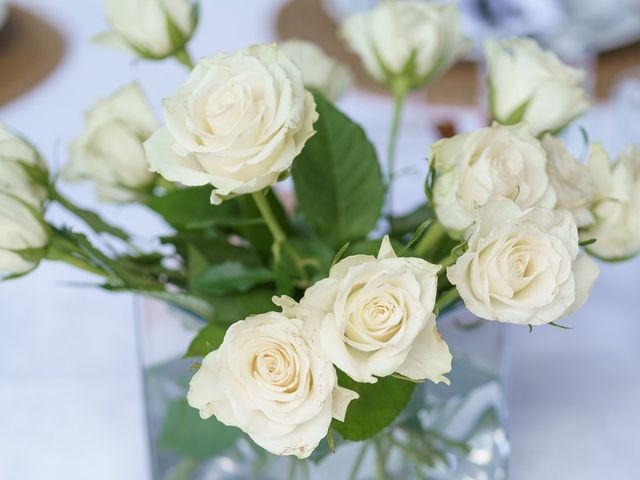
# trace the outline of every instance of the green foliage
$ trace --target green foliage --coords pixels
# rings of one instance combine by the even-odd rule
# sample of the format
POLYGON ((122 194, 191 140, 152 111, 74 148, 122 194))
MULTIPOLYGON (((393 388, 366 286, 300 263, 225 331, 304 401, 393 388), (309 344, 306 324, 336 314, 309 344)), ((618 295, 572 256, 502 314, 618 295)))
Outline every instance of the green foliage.
POLYGON ((307 143, 293 165, 292 174, 298 200, 305 219, 317 234, 337 249, 350 240, 356 240, 364 237, 374 229, 380 216, 384 197, 384 189, 381 172, 375 151, 362 129, 321 96, 316 94, 316 101, 319 118, 314 126, 317 132, 307 143))
POLYGON ((226 331, 224 327, 214 323, 210 323, 201 329, 188 347, 185 357, 203 357, 212 351, 217 350, 222 343, 226 331))
POLYGON ((170 404, 158 440, 158 447, 163 450, 198 460, 206 460, 220 454, 229 448, 241 434, 239 430, 226 426, 219 422, 213 417, 203 421, 200 417, 197 410, 189 406, 186 400, 180 399, 170 404))
POLYGON ((273 274, 270 270, 261 267, 257 268, 250 268, 239 262, 235 261, 226 261, 207 268, 190 282, 190 286, 193 291, 200 294, 213 295, 222 295, 233 292, 245 292, 249 290, 254 286, 268 282, 273 279, 273 274))
POLYGON ((129 236, 127 232, 106 222, 96 213, 79 207, 67 199, 54 189, 51 193, 52 198, 58 202, 77 217, 84 222, 97 233, 103 233, 108 234, 125 241, 129 239, 129 236))
POLYGON ((398 252, 398 256, 405 256, 407 252, 422 236, 426 230, 434 220, 430 219, 422 223, 416 230, 404 247, 398 252))
POLYGON ((227 324, 241 320, 251 315, 268 312, 275 308, 271 300, 275 292, 272 286, 258 287, 246 292, 206 298, 208 302, 213 308, 213 319, 216 323, 227 324))
POLYGON ((412 395, 416 383, 407 381, 391 376, 378 379, 377 383, 367 384, 356 382, 343 373, 339 371, 339 384, 358 393, 361 397, 350 402, 344 422, 333 420, 332 427, 346 440, 357 441, 364 440, 378 433, 393 422, 406 406, 412 395))
POLYGON ((218 221, 222 219, 237 218, 239 213, 238 202, 224 202, 219 205, 212 205, 210 202, 211 186, 203 186, 174 190, 162 196, 154 197, 147 200, 146 205, 160 215, 173 227, 178 230, 186 229, 189 224, 194 224, 218 221))
POLYGON ((391 217, 390 219, 391 235, 395 237, 400 237, 416 231, 416 229, 426 221, 430 219, 435 219, 435 214, 432 208, 426 204, 422 204, 414 210, 407 214, 399 217, 391 217))
MULTIPOLYGON (((366 255, 377 256, 380 248, 382 239, 378 238, 379 239, 365 240, 351 243, 344 254, 343 257, 361 254, 366 255)), ((397 253, 405 246, 402 242, 393 238, 389 238, 392 246, 397 253)))

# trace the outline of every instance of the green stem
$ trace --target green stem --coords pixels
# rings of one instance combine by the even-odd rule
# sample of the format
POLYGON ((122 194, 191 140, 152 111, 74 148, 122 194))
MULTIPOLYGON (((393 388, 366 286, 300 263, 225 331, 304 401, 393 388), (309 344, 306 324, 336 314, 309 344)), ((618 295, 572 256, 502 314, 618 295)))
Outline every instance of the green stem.
POLYGON ((431 250, 435 248, 440 240, 446 235, 446 232, 441 224, 437 220, 430 225, 430 226, 422 237, 418 242, 415 249, 417 256, 423 257, 431 250))
POLYGON ((438 261, 437 264, 438 264, 445 268, 452 265, 456 263, 458 257, 452 254, 449 254, 449 255, 438 261))
POLYGON ((376 451, 376 480, 385 480, 389 477, 386 476, 385 457, 383 452, 383 448, 380 439, 374 440, 374 444, 376 451))
POLYGON ((194 64, 192 59, 185 46, 174 53, 174 58, 186 68, 190 71, 194 69, 194 64))
POLYGON ((388 211, 390 215, 392 211, 392 184, 394 176, 397 145, 399 131, 401 122, 402 112, 408 89, 404 82, 397 82, 392 88, 394 95, 394 106, 388 144, 387 155, 387 170, 386 174, 387 200, 388 211))
POLYGON ((288 474, 288 479, 291 480, 295 480, 295 475, 297 468, 297 461, 295 458, 291 458, 291 461, 288 474))
POLYGON ((364 441, 362 446, 356 458, 355 462, 349 475, 348 480, 356 480, 358 474, 363 462, 368 448, 370 444, 368 441, 364 441))
POLYGON ((71 213, 83 221, 97 233, 106 233, 125 241, 129 241, 129 236, 126 232, 119 228, 111 225, 106 222, 98 215, 94 212, 79 207, 56 190, 52 190, 51 194, 51 198, 71 213))
POLYGON ((436 302, 436 306, 439 312, 441 312, 446 308, 459 300, 460 296, 456 288, 454 287, 444 293, 438 298, 436 302))
POLYGON ((254 192, 252 195, 260 213, 271 233, 276 244, 280 244, 286 240, 286 235, 277 220, 270 206, 266 195, 262 192, 254 192))
POLYGON ((266 196, 263 192, 255 192, 252 195, 260 213, 273 237, 273 252, 276 262, 279 258, 281 248, 286 250, 302 278, 306 281, 308 278, 304 265, 304 261, 292 247, 286 242, 287 238, 285 233, 276 218, 266 196))
POLYGON ((77 268, 96 275, 107 278, 110 278, 110 274, 102 269, 94 265, 85 259, 75 255, 63 248, 58 247, 53 241, 48 250, 45 259, 64 262, 77 268))
POLYGON ((198 461, 190 458, 186 458, 179 463, 172 471, 169 476, 168 480, 188 480, 192 478, 199 465, 198 461))

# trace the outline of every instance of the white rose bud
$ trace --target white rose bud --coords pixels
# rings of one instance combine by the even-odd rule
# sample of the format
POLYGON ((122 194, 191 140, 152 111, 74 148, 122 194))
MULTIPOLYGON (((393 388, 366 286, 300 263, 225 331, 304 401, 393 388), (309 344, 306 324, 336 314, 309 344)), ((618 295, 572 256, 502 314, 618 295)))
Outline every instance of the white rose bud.
POLYGON ((596 242, 586 247, 588 252, 602 259, 612 261, 627 259, 640 253, 640 152, 634 144, 617 157, 614 163, 610 164, 608 155, 601 144, 593 144, 590 149, 588 165, 596 188, 596 196, 592 211, 596 220, 594 224, 581 231, 581 238, 585 240, 596 239, 596 242))
POLYGON ((571 212, 578 227, 583 227, 594 222, 594 218, 590 210, 591 205, 594 199, 595 189, 588 168, 574 157, 567 149, 563 141, 548 134, 543 139, 542 144, 548 156, 547 170, 551 183, 557 195, 557 209, 564 210, 571 212))
POLYGON ((430 163, 436 174, 433 186, 433 199, 438 220, 453 236, 461 236, 474 221, 476 208, 483 206, 491 197, 509 198, 522 208, 538 205, 551 209, 556 205, 556 196, 546 170, 547 156, 539 141, 529 132, 525 125, 505 126, 495 125, 441 140, 431 145, 429 153, 430 163))
POLYGON ((338 386, 336 372, 331 362, 319 356, 311 347, 303 332, 303 321, 272 312, 250 317, 231 326, 226 333, 221 347, 205 357, 199 370, 192 378, 187 398, 192 407, 199 409, 201 417, 205 419, 213 415, 224 424, 242 429, 260 446, 276 455, 294 455, 300 458, 308 457, 328 431, 332 418, 343 421, 350 401, 358 397, 355 392, 338 386))
POLYGON ((418 1, 382 2, 373 10, 357 14, 346 19, 341 26, 341 34, 351 49, 357 53, 369 74, 377 81, 393 88, 417 88, 425 84, 435 76, 447 68, 469 49, 470 41, 461 33, 458 9, 454 6, 418 1))
POLYGON ((34 253, 28 256, 22 256, 19 252, 23 250, 33 250, 43 248, 48 244, 48 234, 44 226, 42 216, 39 210, 25 201, 11 195, 0 192, 0 278, 23 274, 34 268, 38 262, 37 255, 34 253))
POLYGON ((211 200, 218 204, 225 196, 255 192, 276 183, 281 176, 286 174, 307 140, 314 134, 313 124, 317 118, 314 99, 305 89, 301 71, 291 58, 273 45, 253 46, 230 55, 222 54, 200 61, 180 89, 162 102, 166 125, 155 132, 145 145, 151 168, 168 180, 191 186, 210 184, 215 187, 211 200))
POLYGON ((17 196, 35 207, 40 207, 47 197, 48 193, 48 171, 46 165, 33 147, 27 142, 12 133, 0 123, 0 191, 17 196))
POLYGON ((95 37, 96 41, 103 44, 127 50, 131 50, 143 58, 160 59, 170 56, 181 50, 190 39, 195 29, 197 22, 197 8, 193 0, 105 0, 106 14, 112 30, 101 34, 95 37))
POLYGON ((63 176, 67 181, 78 181, 87 180, 95 183, 97 193, 102 200, 116 202, 129 202, 137 199, 152 187, 155 176, 149 169, 143 144, 158 126, 151 108, 137 84, 130 84, 120 89, 109 97, 101 101, 85 114, 85 131, 80 137, 70 144, 70 160, 64 169, 63 176))
POLYGON ((305 85, 309 88, 317 90, 330 100, 335 101, 343 95, 353 84, 353 76, 348 66, 339 62, 325 53, 320 47, 313 43, 301 40, 294 39, 278 43, 279 47, 292 58, 302 71, 305 85))
POLYGON ((476 315, 484 319, 510 323, 536 325, 547 324, 569 314, 585 302, 599 273, 597 265, 587 256, 579 253, 578 235, 577 228, 570 213, 566 211, 552 211, 537 206, 523 211, 512 201, 505 199, 493 199, 478 211, 478 217, 468 242, 468 249, 447 272, 448 279, 455 285, 467 308, 476 315))
POLYGON ((299 304, 286 296, 273 300, 286 311, 302 317, 314 331, 312 335, 321 350, 339 369, 358 382, 375 383, 378 378, 398 373, 412 379, 450 383, 444 375, 451 370, 451 355, 437 328, 434 314, 439 267, 419 258, 398 258, 385 235, 377 258, 369 255, 356 255, 345 258, 332 267, 329 277, 318 282, 307 290, 299 304))
POLYGON ((494 40, 486 40, 485 45, 488 73, 489 105, 494 120, 504 124, 527 122, 535 135, 548 131, 555 132, 562 129, 588 109, 590 105, 585 87, 586 73, 582 70, 570 67, 562 63, 553 52, 542 50, 533 39, 523 38, 512 38, 499 43, 494 40))

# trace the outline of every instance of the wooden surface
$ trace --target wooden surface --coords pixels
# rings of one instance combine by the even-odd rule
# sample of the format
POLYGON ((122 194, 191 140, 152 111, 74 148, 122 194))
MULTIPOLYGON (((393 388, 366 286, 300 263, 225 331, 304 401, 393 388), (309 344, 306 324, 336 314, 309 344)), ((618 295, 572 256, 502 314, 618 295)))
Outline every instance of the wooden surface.
POLYGON ((63 37, 54 27, 25 9, 15 6, 10 6, 6 24, 0 28, 0 105, 7 103, 25 93, 36 85, 52 72, 62 59, 65 49, 65 43, 63 37))
MULTIPOLYGON (((350 65, 354 73, 359 87, 380 93, 386 93, 383 89, 368 77, 355 54, 349 52, 337 35, 337 26, 322 7, 320 0, 292 0, 280 11, 277 21, 278 36, 283 39, 296 38, 312 41, 320 46, 330 55, 350 65)), ((481 82, 478 77, 476 64, 465 61, 457 64, 430 85, 426 94, 430 101, 451 105, 471 105, 477 103, 481 95, 481 82)), ((640 41, 631 45, 600 55, 597 62, 595 94, 598 99, 608 98, 611 90, 624 71, 640 65, 640 41)))

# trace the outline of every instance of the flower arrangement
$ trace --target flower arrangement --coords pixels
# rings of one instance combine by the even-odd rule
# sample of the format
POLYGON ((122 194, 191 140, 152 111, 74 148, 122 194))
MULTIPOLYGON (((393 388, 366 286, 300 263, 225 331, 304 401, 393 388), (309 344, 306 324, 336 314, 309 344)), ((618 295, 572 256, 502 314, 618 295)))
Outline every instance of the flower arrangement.
POLYGON ((347 19, 340 29, 344 41, 360 57, 367 71, 393 94, 395 103, 385 174, 363 129, 332 104, 352 83, 351 73, 315 46, 299 40, 253 47, 192 62, 187 46, 198 21, 196 5, 187 0, 107 0, 107 14, 112 30, 96 38, 147 60, 177 59, 190 71, 181 86, 162 100, 163 123, 160 127, 139 84, 126 85, 87 112, 85 131, 69 145, 69 161, 60 174, 51 174, 39 153, 24 139, 4 127, 0 128, 0 270, 6 280, 28 274, 43 260, 63 261, 101 277, 102 288, 160 298, 207 321, 185 354, 200 359, 185 397, 202 419, 241 429, 261 448, 273 454, 308 458, 323 441, 333 450, 338 441, 365 441, 389 426, 406 406, 417 382, 447 383, 453 357, 438 328, 438 314, 460 302, 481 319, 532 326, 553 324, 585 303, 600 271, 591 256, 616 262, 640 253, 640 153, 633 145, 612 164, 601 144, 591 144, 586 165, 571 154, 557 134, 589 107, 582 71, 571 68, 527 38, 487 43, 488 93, 493 124, 427 145, 429 168, 424 205, 404 218, 384 206, 394 182, 395 146, 404 99, 453 64, 468 48, 455 7, 415 1, 384 2, 372 11, 347 19), (142 204, 163 217, 175 233, 161 239, 166 248, 159 252, 142 251, 128 233, 60 194, 57 181, 92 181, 101 201, 142 204), (46 209, 55 202, 83 220, 102 241, 47 221, 46 209), (285 200, 275 184, 290 176, 295 190, 295 205, 285 200))

